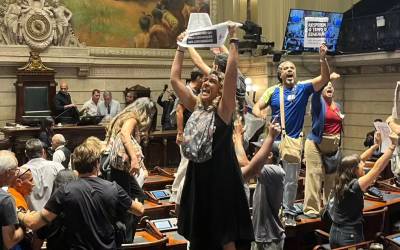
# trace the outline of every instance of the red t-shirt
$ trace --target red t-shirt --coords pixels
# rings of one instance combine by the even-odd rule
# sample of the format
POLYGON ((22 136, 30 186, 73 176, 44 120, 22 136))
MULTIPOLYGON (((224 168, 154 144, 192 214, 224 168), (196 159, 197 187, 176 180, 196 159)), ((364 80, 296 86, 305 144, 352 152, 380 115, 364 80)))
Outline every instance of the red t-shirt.
POLYGON ((327 134, 339 134, 341 131, 342 127, 341 122, 340 111, 336 105, 335 106, 334 110, 332 110, 327 102, 325 100, 326 106, 326 111, 324 129, 324 133, 327 134))

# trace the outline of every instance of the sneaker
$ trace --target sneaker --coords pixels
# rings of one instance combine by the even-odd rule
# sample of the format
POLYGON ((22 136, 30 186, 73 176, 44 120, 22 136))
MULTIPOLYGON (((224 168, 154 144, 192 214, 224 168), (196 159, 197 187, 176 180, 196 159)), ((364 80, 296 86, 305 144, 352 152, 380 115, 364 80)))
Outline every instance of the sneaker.
POLYGON ((284 224, 286 227, 289 226, 296 226, 295 216, 294 215, 286 214, 285 217, 284 224))

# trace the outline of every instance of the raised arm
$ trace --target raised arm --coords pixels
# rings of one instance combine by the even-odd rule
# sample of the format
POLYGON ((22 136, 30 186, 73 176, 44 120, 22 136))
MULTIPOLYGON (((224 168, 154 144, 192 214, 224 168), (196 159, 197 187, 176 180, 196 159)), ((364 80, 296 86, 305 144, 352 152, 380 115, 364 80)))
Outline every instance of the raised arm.
POLYGON ((319 49, 320 60, 321 72, 320 78, 318 77, 311 80, 311 82, 313 85, 314 91, 318 92, 320 90, 329 82, 330 78, 330 71, 328 62, 326 58, 327 48, 325 44, 322 44, 319 49))
MULTIPOLYGON (((171 70, 171 77, 170 75, 171 84, 175 92, 185 107, 191 111, 193 111, 195 107, 196 103, 196 98, 191 92, 185 85, 181 78, 181 74, 183 61, 184 57, 184 48, 178 46, 175 55, 171 70)), ((176 39, 180 40, 184 37, 184 33, 183 33, 176 39)))
POLYGON ((206 76, 210 73, 211 69, 204 61, 195 48, 189 47, 188 50, 193 63, 194 63, 194 65, 200 69, 206 76))
POLYGON ((236 30, 238 26, 234 25, 229 26, 230 48, 225 75, 223 91, 220 103, 217 110, 219 115, 224 121, 228 125, 232 119, 232 115, 235 109, 236 103, 236 87, 238 76, 238 44, 239 40, 236 37, 236 30))
POLYGON ((184 115, 183 115, 185 107, 181 104, 179 102, 176 108, 176 114, 177 132, 176 143, 179 145, 183 142, 184 138, 183 139, 184 125, 184 115))
POLYGON ((391 116, 389 116, 386 121, 388 124, 390 128, 395 134, 400 135, 400 125, 399 125, 394 122, 394 118, 391 116))
POLYGON ((269 131, 268 135, 260 149, 256 154, 251 160, 249 164, 245 167, 241 168, 244 179, 247 180, 256 176, 259 174, 263 166, 265 165, 272 148, 273 143, 276 137, 280 134, 281 130, 280 125, 277 123, 271 123, 269 126, 269 131))
POLYGON ((361 190, 365 192, 368 188, 385 168, 387 166, 398 143, 398 136, 394 134, 390 135, 391 140, 391 144, 386 150, 382 156, 376 161, 372 169, 365 175, 359 178, 358 180, 361 190))
POLYGON ((250 161, 249 160, 246 154, 243 144, 243 132, 244 134, 243 126, 240 120, 237 119, 234 124, 234 129, 233 138, 235 150, 236 158, 237 156, 238 162, 240 167, 243 167, 249 164, 250 161))

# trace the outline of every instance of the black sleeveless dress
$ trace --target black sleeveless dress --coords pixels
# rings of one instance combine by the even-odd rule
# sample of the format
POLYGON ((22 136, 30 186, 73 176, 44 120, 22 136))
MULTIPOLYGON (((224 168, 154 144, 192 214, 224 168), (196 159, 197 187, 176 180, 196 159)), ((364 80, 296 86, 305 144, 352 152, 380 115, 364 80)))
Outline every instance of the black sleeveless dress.
POLYGON ((178 232, 190 241, 191 249, 212 250, 222 249, 223 245, 232 241, 239 245, 249 245, 254 238, 253 229, 247 200, 243 186, 243 178, 241 172, 235 153, 232 138, 233 128, 232 124, 226 125, 222 119, 215 113, 215 124, 216 129, 213 138, 213 153, 211 159, 203 163, 197 163, 190 161, 188 166, 184 185, 182 193, 178 223, 178 232))

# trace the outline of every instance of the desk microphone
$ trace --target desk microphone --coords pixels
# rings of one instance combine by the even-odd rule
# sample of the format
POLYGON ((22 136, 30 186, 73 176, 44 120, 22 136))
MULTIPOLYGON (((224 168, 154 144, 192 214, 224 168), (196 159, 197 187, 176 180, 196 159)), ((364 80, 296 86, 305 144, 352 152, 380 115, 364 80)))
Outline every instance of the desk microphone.
POLYGON ((75 108, 77 111, 77 107, 73 106, 69 107, 66 109, 61 113, 52 119, 56 120, 57 119, 62 115, 73 108, 75 108))

